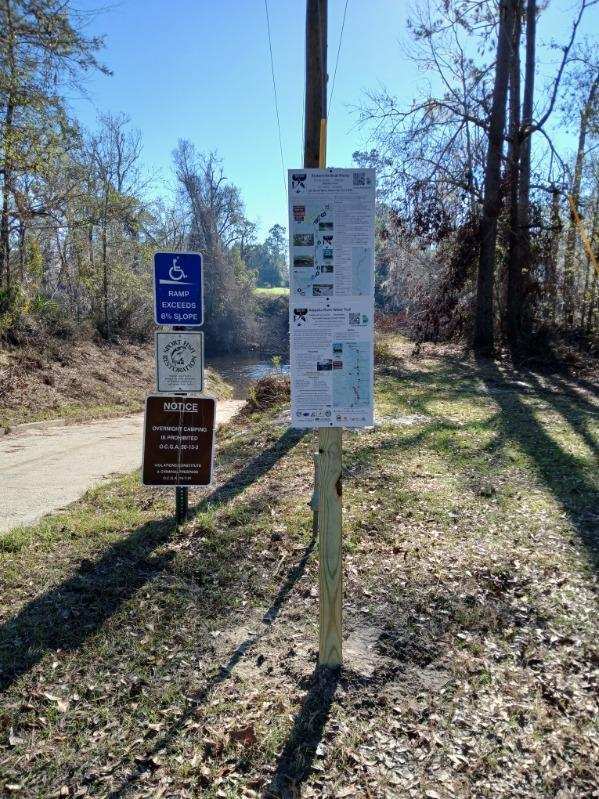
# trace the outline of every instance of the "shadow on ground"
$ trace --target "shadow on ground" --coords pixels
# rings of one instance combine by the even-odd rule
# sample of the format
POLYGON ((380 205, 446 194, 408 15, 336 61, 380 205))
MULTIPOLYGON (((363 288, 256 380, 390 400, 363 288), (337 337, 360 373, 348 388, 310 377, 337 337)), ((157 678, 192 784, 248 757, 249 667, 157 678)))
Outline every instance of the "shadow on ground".
MULTIPOLYGON (((599 505, 599 492, 586 475, 577 458, 563 449, 551 436, 535 416, 534 410, 522 400, 517 391, 495 392, 493 397, 502 411, 497 423, 501 437, 518 443, 534 465, 537 475, 550 490, 562 507, 586 548, 591 563, 598 568, 599 545, 596 515, 599 505)), ((580 411, 579 398, 571 395, 564 395, 558 404, 550 393, 542 392, 543 399, 550 401, 572 428, 579 433, 592 452, 596 453, 596 442, 591 438, 580 411)), ((495 363, 481 359, 478 363, 481 377, 487 386, 502 380, 503 376, 495 363)))
MULTIPOLYGON (((26 605, 16 616, 0 626, 0 691, 6 690, 13 682, 36 664, 50 651, 76 649, 119 609, 121 605, 145 584, 167 568, 172 558, 172 554, 154 556, 153 551, 169 540, 175 529, 173 517, 167 517, 157 521, 145 524, 111 546, 101 558, 95 562, 84 559, 74 575, 26 605)), ((251 460, 226 482, 203 498, 193 511, 197 513, 209 506, 226 503, 267 472, 302 439, 303 432, 289 429, 273 445, 251 460)))
POLYGON ((260 620, 261 630, 247 637, 231 654, 227 661, 219 666, 215 675, 210 679, 202 690, 189 697, 188 707, 143 757, 138 758, 139 765, 120 785, 110 793, 109 799, 121 799, 127 795, 146 772, 152 768, 152 757, 159 752, 162 754, 167 751, 169 746, 184 729, 186 723, 206 701, 214 689, 230 677, 238 663, 255 648, 268 632, 269 627, 276 619, 295 585, 303 576, 309 559, 316 543, 316 537, 313 535, 296 566, 289 570, 286 579, 269 607, 260 620))
POLYGON ((311 679, 311 686, 294 721, 293 727, 278 760, 274 777, 263 793, 264 799, 290 799, 301 796, 301 786, 311 773, 315 757, 324 732, 341 674, 341 669, 332 669, 316 667, 311 679))
MULTIPOLYGON (((529 458, 537 476, 559 502, 586 549, 591 563, 597 569, 599 552, 599 529, 598 524, 599 492, 578 457, 566 451, 550 434, 536 416, 534 407, 525 401, 525 397, 532 394, 550 405, 580 437, 596 458, 599 446, 589 427, 589 416, 599 414, 599 406, 593 400, 597 395, 597 386, 587 380, 552 375, 541 378, 533 372, 514 369, 507 365, 481 358, 474 363, 452 356, 446 356, 433 368, 407 370, 401 357, 391 358, 381 369, 383 375, 399 373, 419 390, 411 400, 410 410, 430 419, 427 425, 402 441, 401 447, 414 447, 439 431, 451 432, 455 425, 450 420, 430 417, 429 404, 439 399, 455 400, 490 396, 500 409, 483 427, 497 431, 497 436, 488 449, 496 452, 508 441, 515 442, 529 458)), ((478 422, 461 424, 461 429, 478 426, 478 422)), ((360 454, 360 461, 364 461, 367 449, 360 454)), ((387 446, 394 446, 391 436, 387 446)))

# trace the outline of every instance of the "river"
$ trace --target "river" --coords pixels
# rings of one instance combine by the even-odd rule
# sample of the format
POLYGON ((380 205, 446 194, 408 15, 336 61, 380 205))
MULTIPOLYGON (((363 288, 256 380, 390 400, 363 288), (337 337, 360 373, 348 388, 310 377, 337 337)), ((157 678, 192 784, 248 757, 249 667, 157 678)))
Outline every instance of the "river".
POLYGON ((289 364, 283 362, 280 367, 275 367, 270 358, 259 353, 253 354, 235 354, 206 357, 206 366, 211 368, 233 387, 233 399, 246 399, 249 388, 253 382, 264 377, 274 371, 281 371, 285 374, 289 374, 289 364))

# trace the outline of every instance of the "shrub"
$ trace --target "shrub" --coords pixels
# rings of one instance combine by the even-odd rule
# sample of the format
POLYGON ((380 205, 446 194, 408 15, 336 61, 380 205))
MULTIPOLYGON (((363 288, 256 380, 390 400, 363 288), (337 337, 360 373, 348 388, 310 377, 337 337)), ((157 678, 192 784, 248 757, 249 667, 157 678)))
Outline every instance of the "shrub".
POLYGON ((28 304, 26 294, 19 285, 10 289, 0 290, 0 337, 9 338, 19 338, 18 334, 20 329, 26 326, 26 317, 28 309, 28 304))
POLYGON ((289 402, 290 400, 290 380, 288 376, 277 373, 273 373, 257 381, 249 391, 247 403, 244 407, 244 412, 251 413, 264 410, 270 407, 289 402))

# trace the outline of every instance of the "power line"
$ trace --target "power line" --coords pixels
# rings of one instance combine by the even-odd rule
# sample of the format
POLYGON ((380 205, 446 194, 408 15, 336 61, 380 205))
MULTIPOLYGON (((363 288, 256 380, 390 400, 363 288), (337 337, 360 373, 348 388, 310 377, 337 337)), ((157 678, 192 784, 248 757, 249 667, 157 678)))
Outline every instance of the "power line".
POLYGON ((346 0, 343 15, 339 41, 332 81, 328 104, 328 115, 330 118, 330 114, 337 71, 342 43, 343 36, 349 0, 346 0))
POLYGON ((277 121, 279 145, 285 196, 287 193, 287 180, 285 168, 285 161, 283 153, 282 135, 278 102, 278 95, 275 74, 271 35, 270 22, 268 6, 268 0, 264 0, 266 14, 269 48, 271 69, 276 117, 277 121))

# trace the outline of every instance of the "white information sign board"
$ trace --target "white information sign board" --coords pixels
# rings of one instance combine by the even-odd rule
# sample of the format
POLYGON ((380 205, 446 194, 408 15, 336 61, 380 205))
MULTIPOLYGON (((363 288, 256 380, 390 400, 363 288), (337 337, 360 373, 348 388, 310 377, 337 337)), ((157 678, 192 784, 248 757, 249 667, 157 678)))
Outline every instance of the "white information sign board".
POLYGON ((168 332, 158 331, 155 335, 156 365, 156 376, 157 392, 162 393, 199 393, 203 391, 204 360, 203 333, 194 331, 168 332))
POLYGON ((361 427, 373 425, 374 256, 375 170, 331 169, 295 169, 289 171, 290 293, 290 338, 292 425, 296 427, 361 427))

